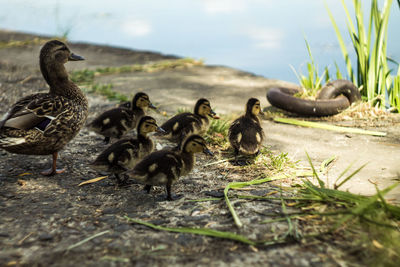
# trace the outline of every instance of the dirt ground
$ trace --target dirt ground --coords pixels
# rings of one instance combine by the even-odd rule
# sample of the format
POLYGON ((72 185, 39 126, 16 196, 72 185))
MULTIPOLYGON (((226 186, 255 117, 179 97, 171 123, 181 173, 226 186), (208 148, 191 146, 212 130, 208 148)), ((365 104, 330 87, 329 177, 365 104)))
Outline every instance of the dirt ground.
MULTIPOLYGON (((189 201, 214 196, 221 196, 221 191, 229 182, 255 179, 248 175, 246 169, 234 167, 228 162, 204 166, 216 160, 200 154, 195 168, 191 174, 179 180, 172 191, 185 197, 173 202, 165 201, 164 188, 158 187, 150 194, 143 193, 141 185, 133 185, 123 188, 116 186, 114 180, 106 179, 91 185, 77 187, 80 182, 100 176, 87 166, 105 147, 100 137, 84 128, 79 134, 61 153, 59 164, 67 169, 65 173, 52 177, 43 177, 38 173, 50 165, 50 157, 15 155, 0 150, 0 266, 143 266, 152 265, 161 266, 174 265, 197 266, 337 266, 358 265, 359 254, 349 255, 348 247, 324 240, 316 243, 306 244, 295 242, 282 245, 254 247, 228 240, 153 230, 127 221, 125 216, 169 227, 206 227, 218 230, 240 233, 252 239, 267 239, 286 231, 288 226, 285 222, 262 224, 258 222, 271 218, 268 214, 281 211, 281 203, 277 201, 234 201, 245 226, 237 229, 224 201, 189 201), (77 247, 68 249, 72 245, 103 231, 107 232, 77 247)), ((263 120, 262 124, 266 135, 265 145, 277 153, 286 152, 293 161, 300 160, 299 164, 307 167, 306 150, 316 165, 335 154, 338 158, 327 177, 331 183, 350 163, 356 160, 350 172, 365 163, 370 162, 347 186, 350 191, 362 194, 373 194, 375 190, 372 182, 383 188, 395 182, 400 168, 398 161, 400 157, 400 119, 383 121, 378 118, 374 123, 363 125, 364 129, 387 131, 387 137, 375 137, 296 127, 263 120)), ((140 90, 147 92, 160 111, 172 114, 182 107, 191 108, 199 97, 208 97, 216 113, 233 115, 243 112, 245 101, 250 97, 258 97, 265 108, 269 106, 265 96, 269 87, 286 83, 269 79, 221 66, 210 66, 206 65, 152 72, 140 72, 100 76, 96 78, 96 83, 112 83, 115 90, 130 95, 140 90)), ((39 44, 28 43, 23 46, 0 47, 0 116, 20 97, 47 89, 38 67, 39 44)), ((176 57, 141 51, 134 51, 104 46, 70 43, 71 51, 85 57, 86 61, 67 63, 68 70, 147 63, 176 57)), ((97 95, 88 95, 90 106, 89 121, 102 111, 117 104, 97 95)), ((36 36, 0 31, 0 43, 12 40, 30 40, 36 36)), ((264 195, 277 190, 277 185, 267 184, 249 192, 255 195, 264 195)), ((398 189, 387 196, 395 202, 400 202, 400 193, 398 189)), ((161 122, 167 118, 154 112, 149 114, 161 122)), ((305 231, 308 225, 297 220, 296 227, 305 231)), ((343 121, 336 124, 359 125, 363 122, 343 121)), ((164 146, 166 141, 156 140, 164 146)))

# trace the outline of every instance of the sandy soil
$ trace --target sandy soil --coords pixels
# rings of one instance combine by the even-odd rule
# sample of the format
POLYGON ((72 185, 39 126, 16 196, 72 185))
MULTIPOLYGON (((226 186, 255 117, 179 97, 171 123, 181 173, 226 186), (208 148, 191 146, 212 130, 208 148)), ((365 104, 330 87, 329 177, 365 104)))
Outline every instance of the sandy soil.
MULTIPOLYGON (((193 202, 189 200, 221 195, 221 190, 228 182, 254 179, 248 175, 248 170, 234 167, 228 163, 208 166, 203 165, 216 160, 201 155, 193 172, 179 181, 173 188, 174 193, 185 195, 182 199, 172 202, 166 202, 163 188, 157 188, 149 195, 144 193, 140 185, 132 185, 127 188, 117 187, 113 179, 107 179, 91 185, 80 187, 76 186, 82 181, 100 176, 87 166, 104 147, 100 138, 84 128, 76 138, 62 151, 59 165, 67 168, 68 172, 52 177, 43 177, 38 173, 50 164, 50 157, 22 156, 0 151, 0 265, 19 266, 123 266, 136 265, 239 266, 247 264, 257 266, 337 266, 345 262, 357 265, 358 252, 348 255, 346 246, 322 240, 312 244, 290 243, 280 246, 262 246, 257 248, 231 241, 206 237, 157 231, 128 222, 124 215, 161 225, 175 227, 207 227, 218 230, 234 231, 254 239, 265 239, 286 232, 287 223, 260 224, 262 220, 270 219, 268 213, 281 211, 281 202, 242 201, 234 200, 245 227, 237 229, 223 201, 193 202), (71 245, 103 231, 109 231, 73 249, 67 249, 71 245)), ((393 183, 397 179, 400 139, 400 124, 398 120, 376 123, 363 127, 387 132, 387 137, 376 137, 330 132, 278 124, 266 119, 262 123, 266 134, 265 144, 277 153, 288 152, 289 157, 307 167, 306 150, 317 165, 334 154, 339 157, 329 172, 329 181, 333 181, 352 161, 356 160, 350 172, 364 163, 370 162, 347 186, 349 190, 364 194, 374 194, 373 181, 381 188, 393 183)), ((179 107, 191 108, 198 97, 207 97, 217 113, 233 115, 241 113, 248 97, 258 97, 265 108, 269 106, 265 96, 269 87, 285 83, 220 66, 196 66, 149 73, 141 72, 100 76, 95 79, 99 83, 113 83, 115 90, 131 95, 140 90, 147 92, 162 112, 173 115, 179 107)), ((38 68, 39 43, 0 48, 0 115, 19 98, 35 92, 47 90, 38 68)), ((68 70, 153 62, 173 57, 155 53, 84 44, 70 44, 71 50, 85 57, 86 61, 67 64, 68 70)), ((100 112, 116 104, 96 95, 89 95, 90 107, 90 120, 100 112)), ((30 40, 35 36, 0 31, 0 42, 12 40, 30 40)), ((263 195, 276 190, 276 185, 270 184, 249 192, 255 195, 263 195)), ((296 227, 306 232, 307 224, 297 220, 296 227)), ((400 191, 391 192, 390 198, 400 200, 400 191)), ((157 113, 149 113, 161 122, 167 118, 157 113)))

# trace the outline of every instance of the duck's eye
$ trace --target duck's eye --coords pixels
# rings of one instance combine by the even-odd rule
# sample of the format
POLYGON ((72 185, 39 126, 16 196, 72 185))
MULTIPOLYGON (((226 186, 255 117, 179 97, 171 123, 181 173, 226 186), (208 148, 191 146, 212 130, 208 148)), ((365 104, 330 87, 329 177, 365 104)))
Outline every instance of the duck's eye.
POLYGON ((58 49, 60 51, 65 51, 69 49, 65 46, 63 46, 58 49))

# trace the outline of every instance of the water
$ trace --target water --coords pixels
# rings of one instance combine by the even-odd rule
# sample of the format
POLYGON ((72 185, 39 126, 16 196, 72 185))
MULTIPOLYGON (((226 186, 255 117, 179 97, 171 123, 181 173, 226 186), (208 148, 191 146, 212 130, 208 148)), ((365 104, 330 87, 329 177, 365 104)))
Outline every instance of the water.
MULTIPOLYGON (((321 71, 327 65, 333 73, 335 60, 343 67, 341 52, 332 26, 324 6, 324 1, 329 6, 343 34, 347 37, 345 15, 340 0, 190 0, 150 0, 146 1, 100 0, 74 0, 62 1, 40 0, 0 0, 0 28, 49 35, 60 35, 67 34, 68 40, 104 44, 143 50, 148 50, 205 60, 206 64, 226 65, 270 78, 298 82, 290 64, 299 72, 306 72, 305 63, 309 61, 304 39, 306 37, 311 46, 312 52, 321 71)), ((389 23, 389 31, 388 50, 391 57, 400 61, 400 37, 397 33, 396 26, 400 25, 400 9, 394 2, 389 23)), ((352 7, 350 0, 345 1, 352 7)), ((369 1, 365 1, 364 5, 368 6, 369 1)), ((351 46, 349 38, 346 42, 351 46)))

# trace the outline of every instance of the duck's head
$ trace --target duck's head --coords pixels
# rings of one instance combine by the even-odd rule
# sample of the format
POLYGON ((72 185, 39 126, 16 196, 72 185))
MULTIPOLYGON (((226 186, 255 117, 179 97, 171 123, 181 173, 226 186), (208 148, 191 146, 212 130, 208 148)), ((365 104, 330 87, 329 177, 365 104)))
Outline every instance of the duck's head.
POLYGON ((147 108, 149 108, 156 109, 156 108, 151 102, 148 95, 146 93, 140 92, 134 96, 134 97, 132 101, 132 107, 138 107, 144 109, 142 110, 147 110, 147 108))
POLYGON ((56 40, 52 40, 45 43, 40 52, 40 67, 44 77, 51 87, 51 83, 54 79, 67 78, 68 76, 67 72, 65 71, 64 64, 70 61, 77 61, 84 60, 84 58, 71 52, 67 45, 60 41, 56 40))
POLYGON ((196 114, 204 117, 209 116, 213 118, 216 117, 216 114, 212 109, 210 105, 210 103, 207 99, 201 98, 196 103, 194 110, 194 114, 196 114))
POLYGON ((207 147, 204 138, 198 135, 191 135, 184 142, 182 147, 183 151, 191 153, 197 153, 202 152, 204 153, 212 156, 213 154, 207 147))
POLYGON ((261 109, 260 102, 258 99, 254 98, 250 98, 247 103, 246 106, 246 115, 249 115, 256 116, 260 114, 262 115, 263 113, 261 109))
POLYGON ((144 136, 148 134, 148 133, 155 132, 165 133, 165 130, 164 130, 157 125, 156 121, 153 117, 149 116, 143 116, 140 120, 138 124, 137 129, 138 134, 144 135, 144 136))

